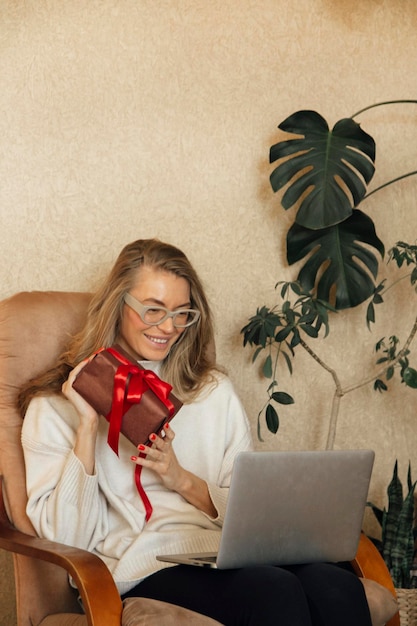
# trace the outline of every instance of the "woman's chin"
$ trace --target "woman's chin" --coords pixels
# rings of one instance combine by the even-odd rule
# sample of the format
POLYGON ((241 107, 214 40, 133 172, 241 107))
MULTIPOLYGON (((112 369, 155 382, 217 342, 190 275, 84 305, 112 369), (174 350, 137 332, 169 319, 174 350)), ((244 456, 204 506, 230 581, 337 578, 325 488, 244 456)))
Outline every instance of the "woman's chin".
POLYGON ((156 347, 152 346, 149 347, 147 346, 142 348, 138 348, 133 351, 137 359, 141 361, 162 361, 167 355, 169 351, 169 346, 160 346, 156 347))
POLYGON ((146 340, 133 345, 121 338, 118 343, 134 358, 139 361, 162 361, 168 354, 171 346, 169 342, 164 344, 154 342, 146 337, 146 340))

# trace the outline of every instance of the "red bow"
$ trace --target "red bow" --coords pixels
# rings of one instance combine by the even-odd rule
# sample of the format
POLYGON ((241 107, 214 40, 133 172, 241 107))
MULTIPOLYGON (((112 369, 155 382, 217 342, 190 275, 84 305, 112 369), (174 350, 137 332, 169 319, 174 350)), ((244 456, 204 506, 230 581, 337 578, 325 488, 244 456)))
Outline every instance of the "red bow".
MULTIPOLYGON (((150 389, 167 408, 171 416, 176 409, 168 397, 173 387, 160 379, 153 371, 144 369, 132 363, 122 355, 112 348, 106 350, 120 362, 114 378, 113 398, 111 410, 107 417, 109 422, 108 443, 115 453, 118 454, 118 446, 123 417, 126 412, 133 404, 141 401, 144 392, 150 389)), ((140 496, 144 504, 146 512, 146 521, 148 521, 152 513, 152 507, 140 481, 142 466, 135 465, 135 482, 140 496)))
POLYGON ((118 367, 114 379, 114 383, 112 407, 110 412, 107 417, 109 422, 108 443, 115 453, 118 454, 118 445, 123 416, 132 405, 141 401, 144 392, 150 389, 167 408, 171 416, 175 409, 168 396, 172 390, 172 386, 160 379, 153 371, 144 369, 132 363, 122 355, 112 348, 106 350, 115 357, 122 364, 118 367), (126 388, 129 376, 130 379, 127 391, 126 388))

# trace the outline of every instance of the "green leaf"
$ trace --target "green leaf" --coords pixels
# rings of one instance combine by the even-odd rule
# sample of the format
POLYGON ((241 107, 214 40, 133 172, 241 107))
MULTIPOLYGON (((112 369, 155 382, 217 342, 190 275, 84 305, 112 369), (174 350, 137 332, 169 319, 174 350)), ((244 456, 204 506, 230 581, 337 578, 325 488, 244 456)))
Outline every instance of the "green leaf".
POLYGON ((375 143, 371 136, 364 132, 356 122, 349 118, 338 121, 331 132, 325 119, 315 111, 298 111, 282 122, 278 127, 285 132, 303 136, 298 138, 279 142, 270 148, 270 163, 283 159, 272 172, 270 178, 271 186, 275 192, 290 183, 284 194, 281 202, 285 210, 300 202, 296 219, 298 224, 311 229, 320 229, 337 224, 349 217, 353 208, 365 197, 366 189, 363 180, 368 185, 374 173, 375 143))
POLYGON ((384 245, 377 236, 372 220, 359 210, 355 210, 349 218, 342 223, 332 227, 314 231, 293 223, 287 234, 287 258, 290 265, 305 260, 299 272, 298 279, 304 290, 310 292, 316 289, 318 299, 333 304, 338 310, 353 307, 365 301, 374 293, 375 285, 373 278, 376 278, 378 271, 378 261, 370 246, 377 250, 383 258, 384 252, 384 245))
POLYGON ((393 377, 394 373, 394 368, 395 367, 391 366, 387 369, 386 376, 387 380, 389 380, 393 377))
POLYGON ((278 403, 281 404, 286 405, 293 404, 294 402, 294 398, 293 400, 292 396, 285 392, 274 392, 272 395, 272 399, 278 403))
POLYGON ((317 338, 318 336, 318 330, 314 327, 308 324, 300 324, 300 326, 304 332, 306 332, 307 335, 312 338, 317 338))
POLYGON ((268 429, 271 433, 276 434, 279 428, 279 419, 278 414, 274 407, 270 404, 268 404, 266 408, 266 421, 268 429))
POLYGON ((240 332, 244 335, 244 339, 243 343, 244 347, 248 342, 251 345, 259 345, 265 348, 268 340, 274 338, 276 328, 280 323, 280 318, 277 314, 270 310, 265 306, 257 309, 256 315, 251 317, 248 324, 242 328, 240 332))
POLYGON ((294 328, 293 331, 293 336, 290 343, 291 347, 294 348, 300 343, 301 339, 300 334, 297 328, 294 328))
POLYGON ((381 551, 396 588, 407 588, 414 585, 410 575, 414 557, 414 544, 416 536, 416 529, 414 525, 414 493, 416 484, 411 481, 411 467, 409 463, 407 478, 408 493, 403 500, 403 490, 401 482, 398 476, 398 463, 396 460, 392 479, 387 489, 388 499, 388 509, 381 511, 375 507, 374 512, 382 527, 381 551))
POLYGON ((380 525, 382 526, 383 520, 383 510, 378 507, 372 503, 371 502, 367 502, 367 507, 368 505, 371 509, 380 525))
POLYGON ((292 282, 291 281, 290 286, 293 292, 297 295, 301 295, 302 293, 301 287, 300 286, 298 282, 292 282))
POLYGON ((282 354, 286 362, 288 370, 292 376, 293 370, 292 363, 290 358, 288 354, 286 352, 282 351, 282 354))
POLYGON ((405 354, 399 360, 399 364, 401 365, 402 371, 403 372, 409 365, 409 360, 407 355, 410 353, 407 350, 405 354))
POLYGON ((275 339, 275 341, 279 343, 283 341, 288 337, 292 330, 293 329, 289 326, 286 326, 276 334, 275 339))
POLYGON ((252 363, 254 363, 259 354, 264 348, 261 346, 259 346, 255 351, 252 357, 252 363))
POLYGON ((277 283, 276 287, 280 284, 282 284, 281 293, 280 292, 281 298, 281 299, 285 299, 286 296, 289 289, 289 283, 287 282, 279 281, 281 282, 277 283))
POLYGON ((390 547, 390 552, 391 568, 393 579, 397 587, 409 587, 410 583, 410 572, 413 560, 414 548, 413 523, 414 517, 414 491, 415 485, 413 485, 403 502, 396 523, 395 534, 395 538, 390 547))
POLYGON ((295 352, 293 348, 289 342, 287 340, 285 343, 290 352, 293 358, 295 356, 295 352))
POLYGON ((398 477, 398 462, 396 461, 394 468, 393 476, 387 490, 388 500, 388 509, 384 517, 382 530, 383 534, 383 541, 384 547, 383 556, 391 562, 391 551, 392 547, 395 543, 398 521, 400 516, 403 503, 403 493, 401 481, 398 477))
POLYGON ((386 384, 380 379, 376 379, 374 383, 374 390, 382 393, 383 391, 387 391, 388 388, 386 384))
POLYGON ((414 368, 408 367, 402 372, 402 378, 403 380, 406 385, 412 388, 417 389, 417 372, 414 368))
POLYGON ((276 380, 273 380, 270 384, 267 389, 268 394, 270 390, 277 386, 277 384, 278 384, 276 380))
POLYGON ((375 313, 373 301, 368 304, 366 316, 366 322, 369 330, 371 323, 375 323, 375 313))
POLYGON ((269 354, 266 358, 262 369, 264 377, 269 378, 273 377, 272 376, 272 359, 270 355, 269 354))
POLYGON ((384 348, 384 341, 385 337, 383 337, 376 343, 375 347, 375 351, 378 351, 382 349, 383 346, 384 348))

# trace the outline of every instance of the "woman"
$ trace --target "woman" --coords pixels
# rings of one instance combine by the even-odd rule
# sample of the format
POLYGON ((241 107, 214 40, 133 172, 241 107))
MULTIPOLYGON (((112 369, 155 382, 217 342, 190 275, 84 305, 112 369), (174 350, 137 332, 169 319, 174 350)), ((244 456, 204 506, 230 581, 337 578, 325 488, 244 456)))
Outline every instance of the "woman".
POLYGON ((319 564, 293 568, 257 567, 223 571, 162 564, 155 557, 163 553, 212 551, 217 550, 234 458, 238 452, 252 448, 248 420, 228 378, 214 363, 212 317, 201 283, 185 255, 174 247, 155 240, 138 240, 123 249, 111 273, 92 301, 84 330, 74 338, 56 366, 23 390, 19 398, 25 415, 22 438, 27 469, 28 513, 39 535, 95 552, 107 563, 122 596, 143 596, 168 601, 207 615, 226 625, 276 626, 278 617, 280 626, 370 626, 371 620, 363 586, 353 574, 338 566, 319 564), (136 451, 128 440, 120 436, 118 457, 107 444, 108 423, 73 389, 74 379, 97 350, 118 343, 147 369, 151 369, 170 384, 184 404, 171 423, 166 425, 160 436, 150 432, 151 444, 136 451), (141 482, 152 508, 150 515, 132 480, 132 468, 142 465, 141 482))

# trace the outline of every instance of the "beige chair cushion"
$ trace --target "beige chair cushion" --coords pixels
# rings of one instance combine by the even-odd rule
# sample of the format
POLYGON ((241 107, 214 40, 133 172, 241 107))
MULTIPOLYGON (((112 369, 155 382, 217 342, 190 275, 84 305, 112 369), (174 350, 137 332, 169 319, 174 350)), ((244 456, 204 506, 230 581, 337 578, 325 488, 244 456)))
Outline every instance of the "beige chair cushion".
POLYGON ((364 587, 372 620, 372 626, 384 626, 398 611, 398 603, 390 591, 375 581, 361 577, 360 579, 364 587))
MULTIPOLYGON (((122 626, 221 626, 218 622, 210 618, 175 605, 146 598, 127 598, 123 604, 124 608, 122 618, 122 626)), ((68 614, 55 614, 44 618, 39 626, 87 626, 87 619, 84 615, 68 614)))
POLYGON ((86 615, 66 614, 61 613, 48 616, 42 620, 39 626, 88 626, 86 615))
POLYGON ((221 626, 217 621, 189 610, 165 602, 144 598, 127 598, 123 604, 124 606, 122 620, 122 626, 221 626))

